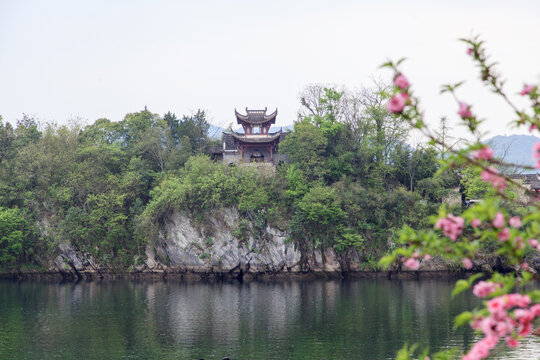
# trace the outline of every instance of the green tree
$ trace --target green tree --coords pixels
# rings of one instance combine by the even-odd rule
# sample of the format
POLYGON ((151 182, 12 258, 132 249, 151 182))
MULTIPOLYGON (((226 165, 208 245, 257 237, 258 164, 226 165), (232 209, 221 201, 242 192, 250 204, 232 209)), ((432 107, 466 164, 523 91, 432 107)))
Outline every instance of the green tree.
POLYGON ((0 265, 7 266, 12 266, 16 263, 21 261, 25 253, 29 249, 30 245, 31 226, 25 218, 22 210, 15 208, 9 209, 0 207, 0 265))
POLYGON ((297 232, 297 236, 308 240, 312 242, 317 246, 324 246, 333 245, 342 228, 342 221, 345 219, 346 215, 342 208, 334 189, 321 184, 316 184, 298 201, 297 208, 293 220, 294 229, 292 230, 297 232))
POLYGON ((280 153, 285 154, 291 163, 296 165, 303 173, 307 180, 312 181, 318 179, 323 178, 326 173, 325 164, 325 158, 326 148, 328 144, 328 140, 321 129, 316 126, 309 121, 296 122, 294 128, 294 132, 290 133, 280 144, 280 153))

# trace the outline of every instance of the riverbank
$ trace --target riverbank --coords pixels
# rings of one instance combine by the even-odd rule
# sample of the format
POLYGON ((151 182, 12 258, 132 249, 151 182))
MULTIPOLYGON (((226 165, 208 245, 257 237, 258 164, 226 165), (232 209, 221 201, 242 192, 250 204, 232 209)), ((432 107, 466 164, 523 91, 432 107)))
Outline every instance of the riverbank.
MULTIPOLYGON (((173 271, 175 272, 155 271, 112 271, 90 272, 66 272, 33 270, 31 271, 0 271, 0 280, 39 281, 51 281, 55 282, 66 281, 74 282, 83 281, 109 281, 113 280, 148 281, 180 280, 185 281, 264 281, 284 281, 295 280, 308 281, 326 279, 332 280, 341 279, 377 279, 400 280, 447 279, 453 279, 466 278, 481 271, 433 270, 407 271, 365 271, 343 272, 314 271, 304 272, 256 273, 238 273, 222 272, 202 273, 173 271)), ((540 276, 537 272, 535 279, 540 281, 540 276)))

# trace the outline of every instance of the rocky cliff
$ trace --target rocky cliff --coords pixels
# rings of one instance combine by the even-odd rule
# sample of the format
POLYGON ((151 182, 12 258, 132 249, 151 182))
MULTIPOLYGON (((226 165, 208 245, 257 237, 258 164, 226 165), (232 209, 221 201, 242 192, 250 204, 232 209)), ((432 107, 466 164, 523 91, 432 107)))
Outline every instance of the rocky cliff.
MULTIPOLYGON (((203 277, 257 277, 266 275, 312 273, 338 274, 344 271, 359 270, 359 257, 355 250, 339 257, 332 248, 315 249, 307 244, 300 249, 298 245, 289 240, 286 232, 268 226, 254 234, 252 224, 248 223, 248 229, 239 237, 239 230, 243 225, 238 212, 234 209, 217 210, 206 216, 203 224, 197 224, 185 213, 178 212, 172 213, 161 227, 156 238, 149 241, 146 247, 146 258, 143 265, 131 267, 129 273, 154 274, 158 276, 172 276, 177 275, 203 277)), ((83 254, 68 244, 60 244, 60 254, 55 258, 50 270, 59 272, 64 275, 84 278, 95 277, 108 277, 115 272, 98 264, 87 254, 83 254)))
MULTIPOLYGON (((267 226, 254 232, 253 223, 242 220, 236 209, 220 209, 208 214, 203 221, 195 222, 186 213, 176 212, 170 215, 160 228, 156 237, 149 240, 146 246, 146 257, 143 264, 131 267, 128 271, 121 271, 98 264, 89 254, 84 254, 66 243, 59 245, 59 253, 48 267, 49 273, 56 273, 68 278, 106 278, 129 275, 134 276, 215 278, 253 278, 301 274, 328 276, 374 272, 372 268, 362 261, 361 255, 353 248, 346 253, 337 254, 333 248, 315 249, 309 244, 296 244, 289 240, 286 232, 267 226)), ((460 272, 460 266, 435 259, 429 262, 423 262, 419 271, 426 272, 460 272)), ((504 264, 499 264, 497 258, 487 258, 475 264, 475 271, 489 271, 506 268, 504 264)), ((401 273, 401 267, 394 267, 387 275, 401 273)), ((540 268, 540 259, 533 259, 533 268, 540 268)))

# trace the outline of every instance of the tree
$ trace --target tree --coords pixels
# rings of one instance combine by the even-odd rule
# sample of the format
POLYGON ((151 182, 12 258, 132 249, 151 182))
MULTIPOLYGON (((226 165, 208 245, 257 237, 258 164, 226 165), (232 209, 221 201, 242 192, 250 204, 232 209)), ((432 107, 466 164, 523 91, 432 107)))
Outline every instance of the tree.
POLYGON ((311 181, 325 177, 326 172, 325 165, 325 156, 328 140, 324 135, 323 131, 308 121, 301 121, 294 124, 294 132, 290 133, 280 144, 280 153, 285 154, 291 163, 296 165, 301 172, 303 173, 307 180, 311 181))
POLYGON ((31 231, 31 227, 25 218, 22 211, 17 208, 9 209, 0 207, 0 264, 10 266, 12 266, 21 261, 24 254, 28 249, 29 247, 31 231))
POLYGON ((334 189, 321 184, 316 184, 299 200, 297 205, 298 209, 295 213, 293 221, 297 226, 292 229, 302 229, 302 235, 298 235, 312 242, 318 247, 333 245, 337 237, 339 237, 342 226, 342 222, 346 215, 339 203, 334 189))
POLYGON ((13 155, 13 151, 14 149, 12 145, 15 137, 14 130, 9 121, 4 124, 2 118, 0 115, 0 163, 1 163, 9 158, 13 155))

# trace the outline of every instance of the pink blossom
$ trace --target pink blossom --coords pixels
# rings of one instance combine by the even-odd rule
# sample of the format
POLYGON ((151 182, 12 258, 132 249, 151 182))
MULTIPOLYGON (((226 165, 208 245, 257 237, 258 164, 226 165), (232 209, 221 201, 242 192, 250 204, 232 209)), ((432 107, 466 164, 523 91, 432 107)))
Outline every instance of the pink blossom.
POLYGON ((495 336, 488 336, 484 339, 483 340, 487 346, 491 349, 493 349, 496 345, 499 340, 499 337, 495 336))
POLYGON ((497 212, 494 219, 492 223, 495 228, 501 228, 504 226, 505 222, 504 216, 501 212, 497 212))
MULTIPOLYGON (((471 350, 461 359, 470 360, 483 359, 489 355, 490 350, 494 349, 500 338, 504 337, 509 347, 514 347, 520 344, 515 336, 526 336, 531 333, 533 326, 533 322, 540 314, 540 304, 535 304, 528 309, 531 300, 528 295, 522 295, 518 293, 513 293, 494 298, 487 302, 487 307, 491 315, 485 318, 479 316, 475 317, 471 327, 476 330, 481 330, 485 335, 485 337, 472 346, 471 350), (506 310, 516 308, 511 315, 506 310)), ((477 296, 488 292, 500 286, 499 284, 481 281, 475 287, 473 291, 477 296)))
POLYGON ((533 314, 536 317, 540 316, 540 304, 536 304, 532 306, 531 306, 530 310, 533 314))
POLYGON ((406 92, 402 92, 401 95, 405 100, 406 104, 410 104, 411 101, 410 98, 409 94, 406 92))
POLYGON ((476 228, 480 226, 481 222, 479 219, 476 218, 471 221, 471 226, 474 228, 476 228))
POLYGON ((525 262, 524 261, 521 265, 521 269, 525 271, 526 270, 529 268, 528 264, 525 262))
POLYGON ((387 106, 387 110, 392 113, 401 113, 404 107, 405 107, 406 101, 405 96, 404 98, 402 94, 396 94, 396 95, 392 97, 387 106))
POLYGON ((529 127, 529 132, 533 132, 534 130, 538 129, 538 125, 536 124, 531 124, 529 127))
POLYGON ((481 173, 482 180, 488 182, 490 182, 494 175, 495 175, 499 174, 498 170, 494 168, 491 166, 488 167, 488 168, 481 173))
POLYGON ((529 239, 528 242, 531 246, 536 247, 540 244, 539 243, 538 240, 534 239, 529 239))
POLYGON ((504 306, 505 304, 503 300, 503 297, 498 297, 488 301, 488 309, 492 314, 500 311, 504 309, 504 306))
POLYGON ((394 85, 403 90, 407 89, 410 85, 409 81, 408 80, 404 75, 400 74, 396 76, 394 80, 394 85))
POLYGON ((533 91, 535 87, 534 85, 525 85, 523 89, 520 94, 523 95, 521 96, 527 95, 533 91))
POLYGON ((463 266, 467 269, 471 269, 473 266, 472 260, 469 258, 466 257, 462 259, 463 266))
POLYGON ((498 170, 490 166, 486 170, 482 171, 481 176, 482 180, 486 182, 490 182, 494 188, 495 188, 499 191, 504 190, 507 186, 506 181, 503 177, 498 175, 498 170))
POLYGON ((489 336, 490 335, 496 335, 495 330, 494 330, 498 323, 494 318, 490 316, 481 321, 480 327, 483 333, 489 336))
POLYGON ((509 225, 517 229, 518 227, 519 229, 522 225, 521 219, 519 217, 515 216, 509 219, 509 225))
POLYGON ((468 48, 466 52, 467 52, 467 55, 472 55, 474 51, 473 52, 473 48, 468 48))
POLYGON ((520 324, 519 328, 518 329, 518 335, 523 337, 529 335, 532 329, 532 323, 529 322, 527 323, 520 324))
POLYGON ((502 336, 507 335, 505 334, 509 332, 509 327, 507 322, 505 322, 501 321, 500 323, 499 321, 495 327, 495 330, 498 336, 502 336))
POLYGON ((511 293, 513 294, 503 295, 502 297, 505 304, 505 308, 509 309, 515 307, 527 307, 530 303, 530 297, 527 295, 522 295, 518 293, 511 293))
POLYGON ((436 221, 435 227, 443 230, 444 234, 454 241, 456 241, 458 237, 462 232, 465 224, 465 220, 459 216, 455 216, 452 214, 448 214, 446 218, 441 218, 436 221))
POLYGON ((432 258, 433 257, 429 254, 425 254, 427 255, 424 255, 423 259, 426 261, 430 261, 432 258))
POLYGON ((519 341, 516 339, 509 336, 508 335, 505 339, 505 342, 506 340, 508 346, 511 348, 517 347, 519 345, 519 341))
POLYGON ((536 142, 533 147, 534 157, 535 158, 539 158, 540 156, 540 142, 536 142))
POLYGON ((498 237, 501 242, 505 242, 509 239, 510 235, 510 229, 507 227, 506 227, 498 233, 498 237))
POLYGON ((412 270, 418 270, 420 266, 420 264, 417 259, 412 258, 408 258, 404 263, 404 265, 408 268, 412 270))
POLYGON ((464 356, 463 359, 471 360, 475 359, 473 360, 483 359, 489 356, 489 353, 490 349, 488 343, 482 340, 481 340, 475 344, 470 350, 468 354, 464 356), (467 359, 465 356, 468 356, 467 359))
POLYGON ((467 119, 465 118, 470 118, 472 117, 472 113, 470 110, 470 105, 464 102, 459 102, 459 108, 458 113, 462 118, 467 119))
POLYGON ((528 323, 535 319, 534 318, 534 313, 529 310, 523 309, 517 309, 514 311, 514 315, 517 321, 522 324, 524 323, 528 323))
POLYGON ((481 281, 475 285, 473 289, 473 294, 479 298, 483 298, 489 295, 499 288, 501 286, 498 284, 490 281, 486 282, 487 281, 481 281))
POLYGON ((477 159, 486 160, 487 160, 493 157, 494 153, 494 151, 488 146, 486 146, 482 148, 481 149, 472 151, 472 156, 477 159))
POLYGON ((538 160, 538 165, 537 163, 536 168, 540 168, 540 142, 536 142, 533 147, 533 158, 536 160, 538 160))

